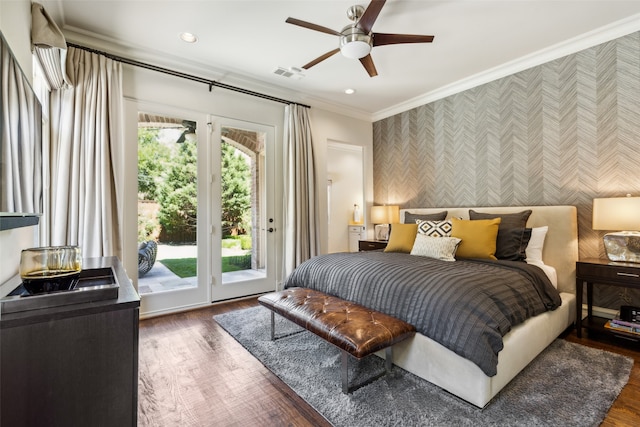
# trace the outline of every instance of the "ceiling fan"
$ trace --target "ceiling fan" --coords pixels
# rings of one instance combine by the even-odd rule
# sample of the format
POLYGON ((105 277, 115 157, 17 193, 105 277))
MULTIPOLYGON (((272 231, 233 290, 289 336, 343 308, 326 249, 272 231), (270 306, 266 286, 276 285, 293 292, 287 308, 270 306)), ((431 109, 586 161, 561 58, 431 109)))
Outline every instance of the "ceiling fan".
POLYGON ((372 28, 386 0, 372 0, 366 9, 360 5, 351 6, 347 11, 347 16, 353 23, 347 25, 339 32, 325 27, 290 17, 285 20, 288 23, 328 34, 339 36, 340 40, 340 47, 326 53, 306 64, 301 68, 308 69, 340 51, 345 57, 360 60, 370 77, 376 76, 377 72, 370 53, 373 47, 384 45, 411 43, 431 43, 435 36, 427 35, 372 33, 372 28))

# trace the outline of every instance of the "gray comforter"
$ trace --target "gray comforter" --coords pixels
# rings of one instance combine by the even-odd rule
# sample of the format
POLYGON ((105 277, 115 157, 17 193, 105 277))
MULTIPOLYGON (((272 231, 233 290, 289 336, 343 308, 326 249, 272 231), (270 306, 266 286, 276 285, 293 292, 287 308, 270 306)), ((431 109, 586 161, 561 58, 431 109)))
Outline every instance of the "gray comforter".
POLYGON ((496 375, 498 353, 503 347, 502 337, 514 327, 528 318, 558 307, 562 303, 559 294, 542 271, 537 267, 521 262, 481 260, 460 260, 448 262, 400 253, 386 253, 379 251, 331 254, 316 257, 301 264, 286 280, 285 287, 304 287, 319 290, 388 314, 413 324, 419 332, 478 365, 487 376, 496 375))

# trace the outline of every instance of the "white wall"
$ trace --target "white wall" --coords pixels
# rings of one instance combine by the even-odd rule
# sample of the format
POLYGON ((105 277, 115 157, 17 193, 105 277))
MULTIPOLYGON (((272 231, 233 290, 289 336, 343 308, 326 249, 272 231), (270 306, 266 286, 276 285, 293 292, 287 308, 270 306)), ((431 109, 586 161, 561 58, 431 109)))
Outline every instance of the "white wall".
MULTIPOLYGON (((30 0, 0 0, 0 29, 28 79, 32 82, 32 60, 30 47, 31 5, 30 0)), ((32 226, 0 231, 0 284, 18 273, 21 250, 32 246, 37 245, 37 226, 32 226)))
POLYGON ((0 29, 9 44, 21 67, 30 81, 32 81, 32 67, 31 44, 31 38, 30 34, 31 28, 31 0, 0 0, 0 29))
MULTIPOLYGON (((346 144, 362 146, 364 153, 364 206, 361 206, 365 221, 368 219, 368 212, 373 202, 373 157, 372 153, 373 130, 371 122, 352 118, 324 110, 312 108, 310 112, 310 118, 314 148, 318 169, 316 174, 319 192, 320 206, 320 222, 318 226, 321 230, 322 241, 321 246, 322 253, 328 253, 328 235, 329 231, 327 213, 327 189, 326 185, 328 178, 327 174, 328 163, 333 161, 327 157, 327 147, 329 142, 336 141, 346 144)), ((373 236, 373 230, 368 230, 369 237, 373 236)))

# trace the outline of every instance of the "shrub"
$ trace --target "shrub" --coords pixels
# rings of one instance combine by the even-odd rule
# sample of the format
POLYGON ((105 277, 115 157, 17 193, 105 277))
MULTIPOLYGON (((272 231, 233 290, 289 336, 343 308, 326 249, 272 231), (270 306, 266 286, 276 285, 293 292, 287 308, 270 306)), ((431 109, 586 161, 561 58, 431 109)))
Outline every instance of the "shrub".
POLYGON ((240 241, 241 245, 242 250, 250 250, 252 247, 252 236, 247 234, 243 235, 237 236, 240 241))
POLYGON ((234 238, 227 238, 222 240, 221 244, 222 248, 231 249, 241 249, 241 241, 238 240, 234 238))
POLYGON ((149 211, 138 211, 138 242, 143 242, 151 240, 157 241, 159 237, 161 229, 160 223, 154 213, 149 211))

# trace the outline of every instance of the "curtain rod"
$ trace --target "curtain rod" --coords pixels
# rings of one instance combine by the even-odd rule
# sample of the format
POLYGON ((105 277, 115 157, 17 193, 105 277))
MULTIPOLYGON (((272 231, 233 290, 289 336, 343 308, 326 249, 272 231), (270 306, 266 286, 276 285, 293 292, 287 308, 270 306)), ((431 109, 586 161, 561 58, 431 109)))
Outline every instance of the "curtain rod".
POLYGON ((213 86, 257 97, 268 100, 286 104, 295 104, 307 108, 311 108, 310 106, 287 100, 256 92, 246 89, 226 84, 196 76, 185 73, 130 59, 119 56, 84 46, 73 43, 67 42, 67 45, 76 48, 104 56, 110 59, 127 64, 155 71, 208 85, 211 93, 213 86))

